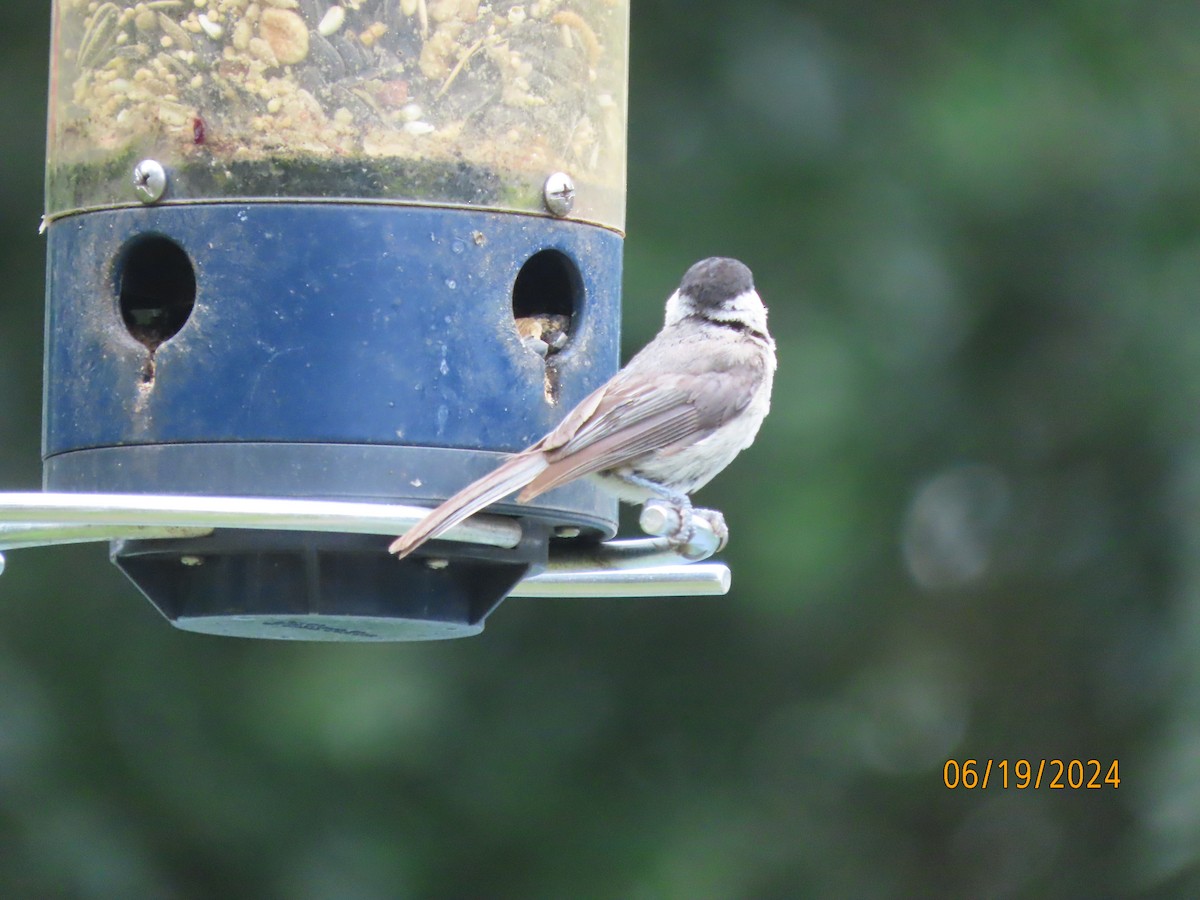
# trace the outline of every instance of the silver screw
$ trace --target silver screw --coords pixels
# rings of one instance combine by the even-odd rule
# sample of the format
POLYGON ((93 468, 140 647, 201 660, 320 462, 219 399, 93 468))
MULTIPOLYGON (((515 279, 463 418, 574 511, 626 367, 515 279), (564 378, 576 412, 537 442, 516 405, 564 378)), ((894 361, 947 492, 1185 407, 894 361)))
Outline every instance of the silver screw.
POLYGON ((563 172, 554 172, 546 180, 543 191, 544 201, 547 208, 554 216, 561 217, 568 215, 572 210, 575 199, 575 185, 571 176, 563 172))
POLYGON ((154 203, 162 197, 166 190, 167 178, 164 168, 158 161, 151 159, 146 159, 137 163, 133 170, 132 177, 132 182, 135 194, 140 201, 147 204, 154 203))
POLYGON ((554 532, 555 536, 561 538, 574 538, 580 536, 582 529, 575 526, 558 526, 554 532))
POLYGON ((195 567, 204 565, 204 558, 196 555, 184 555, 180 557, 180 563, 185 566, 190 567, 195 567))
POLYGON ((425 559, 425 564, 427 568, 436 571, 446 569, 449 565, 449 559, 430 557, 425 559))

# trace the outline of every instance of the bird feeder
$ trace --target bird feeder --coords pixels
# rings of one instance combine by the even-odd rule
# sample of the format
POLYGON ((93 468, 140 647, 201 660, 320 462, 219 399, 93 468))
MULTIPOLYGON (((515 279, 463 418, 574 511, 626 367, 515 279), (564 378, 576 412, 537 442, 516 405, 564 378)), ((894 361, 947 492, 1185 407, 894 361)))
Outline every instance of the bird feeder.
POLYGON ((387 534, 538 438, 617 369, 624 214, 627 0, 550 0, 492 5, 473 0, 368 0, 340 5, 304 0, 115 3, 59 0, 54 4, 45 225, 48 237, 48 306, 43 443, 44 489, 52 495, 109 497, 57 510, 26 496, 24 508, 72 539, 113 534, 111 559, 170 621, 192 630, 249 636, 345 639, 414 639, 474 634, 503 597, 549 566, 556 548, 592 545, 616 532, 616 505, 586 484, 567 486, 528 505, 498 504, 466 540, 434 542, 422 554, 399 563, 385 552, 387 534))

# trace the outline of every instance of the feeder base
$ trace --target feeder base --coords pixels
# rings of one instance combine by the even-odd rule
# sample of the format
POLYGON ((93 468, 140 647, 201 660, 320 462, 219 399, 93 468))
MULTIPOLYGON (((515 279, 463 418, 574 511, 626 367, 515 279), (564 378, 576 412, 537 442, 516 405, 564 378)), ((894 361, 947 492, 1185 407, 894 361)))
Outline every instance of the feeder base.
POLYGON ((456 547, 445 556, 397 560, 385 551, 389 538, 372 535, 222 530, 203 538, 164 540, 125 540, 112 543, 111 559, 165 617, 180 629, 217 635, 281 639, 341 641, 409 641, 465 637, 481 632, 486 618, 521 580, 545 564, 549 531, 530 525, 522 543, 512 551, 456 547))

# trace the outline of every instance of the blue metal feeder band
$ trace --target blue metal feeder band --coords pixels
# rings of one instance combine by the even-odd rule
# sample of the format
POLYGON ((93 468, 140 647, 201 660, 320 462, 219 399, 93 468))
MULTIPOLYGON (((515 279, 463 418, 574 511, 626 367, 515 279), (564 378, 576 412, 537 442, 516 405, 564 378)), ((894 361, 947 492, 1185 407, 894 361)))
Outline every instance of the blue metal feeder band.
MULTIPOLYGON (((45 485, 58 490, 379 499, 430 504, 448 495, 555 426, 568 410, 618 368, 621 237, 603 228, 531 216, 455 209, 323 203, 218 203, 98 211, 58 219, 49 227, 49 287, 44 435, 45 485), (140 339, 120 304, 137 247, 163 237, 183 251, 194 275, 194 304, 178 332, 154 346, 140 339), (568 344, 545 358, 524 343, 514 324, 513 287, 524 264, 542 250, 562 254, 573 312, 568 344)), ((616 529, 615 505, 584 484, 506 510, 557 524, 576 524, 610 534, 616 529)))

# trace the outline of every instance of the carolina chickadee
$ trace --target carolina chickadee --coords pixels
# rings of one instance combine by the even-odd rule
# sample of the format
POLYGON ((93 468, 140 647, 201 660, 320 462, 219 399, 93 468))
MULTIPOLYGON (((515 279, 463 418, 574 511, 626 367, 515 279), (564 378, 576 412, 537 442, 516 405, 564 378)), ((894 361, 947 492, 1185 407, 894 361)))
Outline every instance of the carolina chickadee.
POLYGON ((683 543, 692 538, 690 494, 706 484, 753 441, 768 411, 776 362, 775 345, 767 330, 767 311, 753 285, 751 270, 735 259, 713 257, 693 264, 668 300, 663 330, 613 377, 576 406, 552 432, 442 503, 388 548, 400 558, 484 508, 520 488, 517 502, 526 502, 551 489, 586 476, 627 503, 640 504, 658 496, 680 511, 681 530, 671 538, 683 543))

